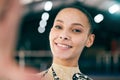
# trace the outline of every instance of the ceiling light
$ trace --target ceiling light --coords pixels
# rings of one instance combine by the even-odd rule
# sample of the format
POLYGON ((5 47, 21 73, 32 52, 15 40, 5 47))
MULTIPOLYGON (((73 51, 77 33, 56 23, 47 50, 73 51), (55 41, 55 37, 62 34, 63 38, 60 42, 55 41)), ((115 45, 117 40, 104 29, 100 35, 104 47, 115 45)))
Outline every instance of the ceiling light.
POLYGON ((47 23, 45 20, 41 20, 39 24, 41 28, 42 26, 42 28, 46 27, 47 23))
POLYGON ((40 27, 38 27, 38 32, 40 33, 44 33, 45 31, 45 26, 44 28, 40 27))
POLYGON ((47 21, 49 18, 49 13, 45 12, 42 14, 42 20, 43 20, 47 21))
POLYGON ((50 11, 51 10, 53 5, 52 1, 48 1, 45 3, 44 10, 46 11, 50 11))
POLYGON ((120 10, 120 6, 116 4, 115 4, 109 8, 108 11, 112 14, 113 14, 118 11, 120 10))
POLYGON ((102 14, 99 14, 94 17, 94 21, 97 23, 101 23, 99 22, 103 21, 104 17, 102 14))

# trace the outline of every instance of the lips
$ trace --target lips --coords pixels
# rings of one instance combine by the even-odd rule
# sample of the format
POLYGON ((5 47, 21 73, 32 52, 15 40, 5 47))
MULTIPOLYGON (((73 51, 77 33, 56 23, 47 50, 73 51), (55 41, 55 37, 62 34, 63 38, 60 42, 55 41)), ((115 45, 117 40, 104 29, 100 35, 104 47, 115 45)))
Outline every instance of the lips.
POLYGON ((55 43, 59 48, 63 49, 67 49, 72 48, 72 46, 67 44, 57 43, 55 43))

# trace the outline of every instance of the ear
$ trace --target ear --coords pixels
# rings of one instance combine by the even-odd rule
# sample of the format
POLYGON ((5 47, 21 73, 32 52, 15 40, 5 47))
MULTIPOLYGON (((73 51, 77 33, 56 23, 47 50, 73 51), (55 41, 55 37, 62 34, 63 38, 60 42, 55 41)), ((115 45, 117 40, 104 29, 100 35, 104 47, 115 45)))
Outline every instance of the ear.
POLYGON ((95 35, 93 34, 89 34, 87 41, 85 46, 87 47, 91 47, 94 41, 95 37, 95 35))

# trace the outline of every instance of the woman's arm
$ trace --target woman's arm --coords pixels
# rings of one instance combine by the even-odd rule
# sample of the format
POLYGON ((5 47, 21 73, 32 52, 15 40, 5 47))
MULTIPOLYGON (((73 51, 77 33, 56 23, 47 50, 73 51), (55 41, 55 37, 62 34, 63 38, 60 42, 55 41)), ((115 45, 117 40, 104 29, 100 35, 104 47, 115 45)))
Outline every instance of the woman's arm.
POLYGON ((22 7, 19 2, 19 0, 0 0, 0 77, 9 78, 7 79, 14 80, 39 80, 41 79, 34 75, 31 75, 33 70, 29 69, 26 70, 26 68, 24 71, 20 69, 18 65, 16 63, 14 59, 15 48, 17 39, 17 35, 19 31, 18 32, 20 20, 22 16, 22 7))

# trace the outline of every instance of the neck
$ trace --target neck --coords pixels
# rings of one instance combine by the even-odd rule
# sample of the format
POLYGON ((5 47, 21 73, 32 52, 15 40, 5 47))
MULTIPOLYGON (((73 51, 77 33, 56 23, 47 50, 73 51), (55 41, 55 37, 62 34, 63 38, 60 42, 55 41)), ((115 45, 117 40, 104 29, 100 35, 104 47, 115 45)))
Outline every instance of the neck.
POLYGON ((78 60, 69 60, 63 59, 53 58, 53 63, 60 65, 71 67, 77 67, 78 65, 78 60))

